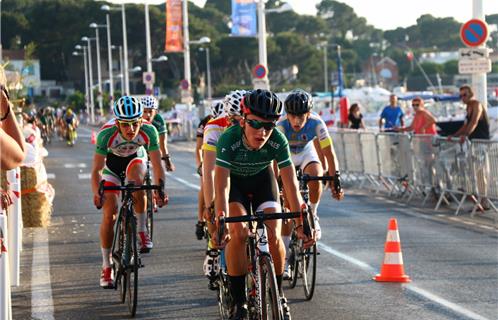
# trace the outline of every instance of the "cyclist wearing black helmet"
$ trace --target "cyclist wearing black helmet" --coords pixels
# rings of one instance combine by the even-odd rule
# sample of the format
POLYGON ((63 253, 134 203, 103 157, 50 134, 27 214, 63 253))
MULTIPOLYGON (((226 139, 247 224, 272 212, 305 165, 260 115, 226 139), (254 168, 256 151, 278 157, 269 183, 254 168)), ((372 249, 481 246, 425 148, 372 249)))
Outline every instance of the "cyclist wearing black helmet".
MULTIPOLYGON (((328 164, 328 175, 334 176, 338 167, 332 141, 330 137, 326 126, 323 120, 316 114, 311 112, 313 105, 312 96, 305 91, 300 89, 296 89, 289 94, 284 102, 287 115, 277 123, 277 127, 288 139, 290 147, 292 161, 294 165, 302 168, 304 173, 314 176, 323 176, 323 170, 317 151, 314 146, 313 140, 317 139, 322 152, 326 159, 328 164)), ((318 222, 317 209, 320 199, 322 191, 322 184, 318 181, 309 182, 311 207, 315 220, 315 228, 317 241, 321 238, 321 230, 318 222)), ((343 198, 343 191, 336 192, 335 188, 331 188, 332 196, 339 200, 343 198)), ((290 237, 283 237, 287 245, 290 237)))
MULTIPOLYGON (((269 91, 257 89, 246 94, 242 102, 243 118, 238 126, 229 127, 220 137, 217 146, 215 174, 215 205, 217 212, 228 213, 229 217, 247 215, 250 194, 252 198, 252 206, 256 211, 261 210, 267 213, 280 211, 278 188, 271 164, 274 159, 278 165, 292 211, 299 211, 303 202, 298 190, 298 184, 294 167, 290 158, 290 152, 287 140, 282 133, 274 129, 283 109, 282 103, 275 94, 269 91)), ((245 243, 248 232, 247 226, 241 223, 230 224, 228 236, 217 243, 224 245, 226 240, 230 239, 226 246, 225 256, 231 291, 234 302, 233 319, 246 319, 247 309, 244 290, 247 267, 247 256, 245 248, 245 243)), ((281 288, 282 276, 284 270, 285 248, 280 236, 281 232, 281 220, 267 221, 268 241, 275 268, 285 319, 290 319, 290 312, 281 288)), ((308 243, 313 243, 313 239, 307 238, 302 232, 302 228, 298 228, 299 236, 308 243)), ((300 219, 296 219, 297 226, 301 225, 300 219)))

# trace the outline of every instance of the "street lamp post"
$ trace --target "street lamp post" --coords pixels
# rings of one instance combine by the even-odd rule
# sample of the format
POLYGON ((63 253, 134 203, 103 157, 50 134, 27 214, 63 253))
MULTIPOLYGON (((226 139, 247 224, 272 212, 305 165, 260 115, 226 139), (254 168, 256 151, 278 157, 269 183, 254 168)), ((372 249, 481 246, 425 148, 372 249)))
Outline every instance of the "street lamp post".
POLYGON ((123 96, 124 88, 124 83, 123 64, 123 51, 122 46, 116 46, 112 45, 111 47, 112 49, 116 49, 116 47, 119 51, 119 67, 120 83, 120 87, 121 93, 123 96))
POLYGON ((281 7, 273 9, 269 9, 265 10, 265 0, 259 0, 257 8, 258 22, 258 37, 259 59, 259 64, 263 65, 267 70, 265 77, 261 80, 263 81, 261 85, 258 85, 258 88, 265 89, 269 90, 270 86, 268 76, 269 72, 268 70, 267 55, 266 36, 267 38, 266 27, 266 13, 274 12, 279 13, 292 10, 292 6, 288 3, 284 3, 281 7))
POLYGON ((114 85, 112 73, 112 50, 111 37, 110 20, 110 16, 109 11, 106 11, 106 21, 107 31, 108 53, 108 57, 109 79, 109 89, 110 101, 111 109, 114 101, 114 85))
POLYGON ((324 51, 323 55, 324 55, 323 61, 324 65, 324 92, 328 92, 328 51, 327 47, 328 43, 326 42, 322 42, 322 44, 324 51))
POLYGON ((202 47, 198 50, 203 51, 207 52, 206 53, 206 61, 207 85, 207 98, 210 103, 212 99, 212 91, 211 80, 210 61, 210 51, 209 47, 202 47))
MULTIPOLYGON (((96 32, 96 38, 95 36, 96 45, 97 67, 98 88, 98 92, 97 96, 99 107, 100 113, 103 117, 103 106, 102 85, 101 65, 100 54, 100 49, 99 32, 98 28, 101 27, 95 23, 91 23, 89 28, 94 28, 96 32)), ((89 39, 93 41, 93 38, 89 39)))
POLYGON ((90 38, 86 37, 82 37, 81 41, 86 41, 87 43, 87 52, 88 60, 89 80, 89 84, 90 106, 90 115, 91 123, 95 125, 95 113, 94 108, 95 110, 93 91, 93 73, 92 69, 93 69, 92 63, 91 46, 90 38))
POLYGON ((77 46, 80 48, 77 50, 82 50, 82 52, 75 51, 74 50, 73 55, 78 56, 83 56, 84 62, 84 67, 85 87, 85 104, 87 116, 89 115, 89 101, 88 76, 88 69, 87 56, 86 47, 82 46, 77 46))

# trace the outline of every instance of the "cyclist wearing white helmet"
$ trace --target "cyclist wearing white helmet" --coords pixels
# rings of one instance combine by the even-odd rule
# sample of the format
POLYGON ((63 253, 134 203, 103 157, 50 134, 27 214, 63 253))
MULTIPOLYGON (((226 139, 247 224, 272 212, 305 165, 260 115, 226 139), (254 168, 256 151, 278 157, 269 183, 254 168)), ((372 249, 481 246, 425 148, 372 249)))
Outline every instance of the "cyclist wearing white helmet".
MULTIPOLYGON (((209 232, 214 232, 214 226, 210 223, 214 207, 214 171, 216 159, 216 146, 218 139, 227 128, 233 125, 238 125, 241 118, 241 102, 247 91, 243 90, 235 90, 226 95, 223 101, 223 112, 219 117, 209 121, 204 130, 204 135, 202 149, 203 150, 202 157, 203 161, 202 170, 202 185, 204 196, 204 217, 207 223, 209 232)), ((210 240, 204 264, 204 268, 206 275, 210 278, 209 289, 215 289, 216 271, 220 269, 216 267, 218 260, 218 250, 214 249, 212 242, 210 240), (207 271, 213 271, 208 273, 207 271)))
MULTIPOLYGON (((138 99, 128 96, 123 96, 116 101, 113 109, 115 117, 103 126, 98 134, 92 169, 91 180, 94 204, 98 208, 103 207, 103 215, 100 227, 100 236, 103 265, 100 280, 100 286, 104 288, 113 288, 113 278, 110 257, 110 253, 113 237, 114 216, 117 214, 119 191, 106 191, 102 198, 99 194, 99 185, 101 180, 105 180, 105 185, 120 185, 124 182, 132 182, 138 185, 142 184, 146 171, 146 160, 148 151, 153 170, 154 183, 158 185, 165 181, 165 173, 161 163, 161 155, 159 150, 158 133, 153 125, 142 122, 143 109, 142 105, 138 99)), ((133 193, 134 204, 137 220, 137 228, 142 252, 148 252, 152 247, 152 243, 146 230, 146 216, 145 212, 146 204, 145 191, 133 193)), ((160 198, 156 192, 156 199, 159 207, 167 203, 167 196, 160 198)))
POLYGON ((148 121, 157 129, 159 136, 159 140, 161 155, 162 155, 161 159, 165 161, 167 171, 174 171, 175 167, 171 160, 168 150, 167 145, 167 134, 168 134, 165 122, 161 115, 158 112, 159 105, 157 99, 152 96, 144 96, 140 98, 144 109, 143 118, 148 121))
MULTIPOLYGON (((224 106, 223 102, 219 101, 211 105, 211 113, 209 114, 201 120, 198 126, 196 136, 196 147, 195 151, 197 172, 201 177, 202 175, 202 145, 204 134, 204 128, 211 119, 220 117, 224 111, 224 106)), ((202 185, 202 178, 201 179, 201 187, 198 196, 198 221, 196 225, 195 232, 196 236, 198 240, 202 240, 206 236, 204 230, 205 223, 203 218, 204 202, 203 192, 202 185)))

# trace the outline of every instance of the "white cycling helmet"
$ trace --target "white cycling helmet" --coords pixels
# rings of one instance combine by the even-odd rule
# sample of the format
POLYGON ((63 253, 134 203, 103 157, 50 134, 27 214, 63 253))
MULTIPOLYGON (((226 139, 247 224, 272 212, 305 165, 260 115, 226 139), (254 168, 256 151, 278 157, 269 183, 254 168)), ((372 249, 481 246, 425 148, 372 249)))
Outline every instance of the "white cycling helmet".
POLYGON ((120 120, 133 120, 141 118, 143 114, 143 107, 140 101, 136 97, 128 96, 121 96, 114 104, 113 111, 116 118, 120 120))
POLYGON ((141 97, 140 101, 142 104, 144 109, 152 109, 157 110, 158 108, 158 102, 156 98, 152 96, 144 96, 142 97, 141 97))
POLYGON ((215 119, 216 118, 217 118, 224 114, 224 106, 223 102, 220 101, 215 103, 211 106, 211 113, 215 119))
POLYGON ((242 115, 241 106, 241 102, 244 96, 247 92, 248 91, 242 90, 235 90, 226 95, 224 101, 223 100, 225 113, 230 116, 240 116, 242 115))

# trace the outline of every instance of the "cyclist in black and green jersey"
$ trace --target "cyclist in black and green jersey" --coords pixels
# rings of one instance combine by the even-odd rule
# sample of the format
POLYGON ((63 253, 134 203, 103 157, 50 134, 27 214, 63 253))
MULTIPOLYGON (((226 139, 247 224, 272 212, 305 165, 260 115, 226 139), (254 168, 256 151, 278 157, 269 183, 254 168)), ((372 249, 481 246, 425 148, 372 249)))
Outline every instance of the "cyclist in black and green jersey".
MULTIPOLYGON (((239 126, 231 126, 218 139, 215 172, 215 207, 217 212, 228 212, 229 217, 247 215, 250 201, 255 211, 262 210, 267 213, 280 211, 278 187, 271 164, 273 160, 277 162, 284 186, 289 192, 290 209, 295 212, 301 210, 303 202, 298 190, 298 183, 290 156, 288 141, 282 133, 275 129, 276 121, 282 113, 282 103, 273 92, 258 89, 246 94, 242 102, 242 109, 244 116, 239 126)), ((247 271, 247 255, 244 244, 249 231, 244 223, 234 223, 229 226, 229 233, 222 239, 217 239, 218 244, 223 247, 226 242, 225 256, 231 291, 234 302, 232 313, 232 319, 247 319, 247 309, 245 293, 245 278, 247 271)), ((282 275, 284 270, 285 250, 281 237, 281 220, 266 221, 268 232, 268 241, 275 268, 285 319, 290 319, 290 311, 282 291, 282 275)), ((304 236, 301 219, 295 219, 298 234, 308 245, 315 240, 304 236)))
POLYGON ((159 106, 156 98, 152 96, 143 96, 141 99, 141 103, 144 107, 143 118, 148 121, 157 129, 159 136, 159 142, 161 154, 161 159, 165 161, 167 171, 174 171, 175 167, 172 161, 168 151, 167 144, 167 130, 165 122, 161 115, 157 111, 159 106))

